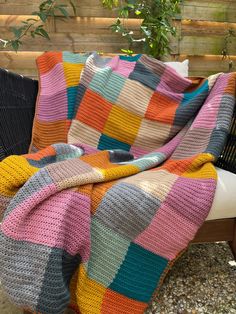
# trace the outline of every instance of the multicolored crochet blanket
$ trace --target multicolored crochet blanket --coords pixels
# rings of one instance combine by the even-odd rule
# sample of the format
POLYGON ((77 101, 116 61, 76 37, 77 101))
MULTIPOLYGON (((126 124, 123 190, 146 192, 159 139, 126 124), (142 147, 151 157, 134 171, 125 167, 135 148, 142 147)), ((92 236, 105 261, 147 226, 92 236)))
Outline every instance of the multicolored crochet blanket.
POLYGON ((207 216, 213 200, 217 177, 213 164, 222 150, 229 128, 235 101, 235 73, 214 75, 197 83, 179 76, 172 70, 158 61, 142 55, 126 59, 118 56, 104 60, 94 54, 87 59, 79 84, 73 119, 68 136, 70 144, 62 143, 54 144, 35 153, 22 156, 11 156, 0 162, 0 203, 4 214, 0 236, 0 278, 5 290, 14 303, 33 312, 45 314, 63 314, 68 305, 78 313, 87 314, 136 314, 143 313, 178 255, 186 248, 207 216))

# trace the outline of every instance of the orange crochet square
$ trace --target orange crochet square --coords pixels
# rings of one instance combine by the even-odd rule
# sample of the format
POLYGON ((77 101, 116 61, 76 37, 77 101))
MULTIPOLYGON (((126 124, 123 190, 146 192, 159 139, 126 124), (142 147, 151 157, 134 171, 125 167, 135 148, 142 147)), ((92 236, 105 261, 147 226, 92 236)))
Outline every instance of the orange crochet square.
POLYGON ((33 129, 34 135, 33 146, 37 147, 37 149, 42 149, 54 143, 59 143, 61 142, 66 143, 67 141, 67 133, 68 127, 67 122, 68 121, 64 120, 53 122, 41 122, 36 119, 34 123, 34 125, 33 129))
POLYGON ((131 299, 115 292, 110 289, 107 289, 103 299, 101 310, 102 313, 117 314, 117 313, 122 314, 136 314, 143 313, 146 308, 147 308, 147 304, 142 302, 131 299))
POLYGON ((178 106, 178 102, 172 99, 166 95, 162 94, 161 93, 156 91, 157 92, 154 92, 149 104, 146 112, 145 117, 149 119, 170 124, 173 124, 173 122, 175 115, 176 110, 178 106))
POLYGON ((158 169, 164 169, 174 174, 179 175, 184 175, 182 174, 188 170, 188 169, 192 164, 192 163, 196 157, 197 156, 194 156, 189 158, 180 160, 169 160, 162 166, 157 169, 158 168, 154 168, 153 171, 158 171, 158 169))
POLYGON ((76 190, 81 194, 85 195, 89 197, 91 197, 92 192, 93 188, 93 184, 87 184, 79 186, 76 190))
POLYGON ((92 198, 91 209, 92 214, 95 214, 96 210, 103 198, 106 193, 118 180, 113 180, 113 181, 98 183, 93 186, 92 194, 92 198))
POLYGON ((118 165, 114 165, 116 164, 110 162, 109 152, 107 151, 100 151, 93 154, 89 154, 81 156, 80 159, 82 160, 91 166, 104 169, 116 167, 120 167, 118 165))
POLYGON ((36 153, 22 155, 29 159, 33 160, 38 161, 43 158, 46 157, 55 156, 56 154, 55 148, 51 146, 49 146, 41 150, 36 153))
POLYGON ((97 94, 89 90, 87 90, 79 106, 79 108, 77 112, 76 119, 84 123, 102 133, 110 112, 112 108, 112 104, 107 101, 103 98, 97 94))
POLYGON ((62 52, 47 52, 37 58, 37 60, 36 60, 40 75, 49 72, 52 68, 53 70, 54 66, 60 63, 62 63, 62 52))
POLYGON ((66 123, 66 134, 68 134, 72 121, 73 120, 68 120, 67 118, 66 123))

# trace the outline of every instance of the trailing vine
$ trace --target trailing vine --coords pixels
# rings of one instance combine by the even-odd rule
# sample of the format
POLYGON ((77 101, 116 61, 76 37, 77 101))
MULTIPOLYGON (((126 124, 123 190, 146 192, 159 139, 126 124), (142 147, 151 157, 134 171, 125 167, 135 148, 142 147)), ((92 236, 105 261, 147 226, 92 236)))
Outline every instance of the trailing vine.
POLYGON ((47 0, 40 3, 38 11, 32 12, 35 17, 26 19, 27 20, 22 21, 18 27, 11 27, 10 30, 13 34, 13 39, 4 39, 0 38, 0 47, 5 48, 11 48, 17 52, 22 44, 23 44, 22 39, 26 36, 30 35, 33 38, 40 36, 50 40, 50 37, 46 29, 46 23, 50 17, 55 17, 59 12, 62 16, 62 18, 68 18, 69 14, 67 9, 69 5, 73 8, 74 14, 76 14, 76 9, 74 4, 72 0, 68 1, 68 4, 59 4, 57 0, 47 0))

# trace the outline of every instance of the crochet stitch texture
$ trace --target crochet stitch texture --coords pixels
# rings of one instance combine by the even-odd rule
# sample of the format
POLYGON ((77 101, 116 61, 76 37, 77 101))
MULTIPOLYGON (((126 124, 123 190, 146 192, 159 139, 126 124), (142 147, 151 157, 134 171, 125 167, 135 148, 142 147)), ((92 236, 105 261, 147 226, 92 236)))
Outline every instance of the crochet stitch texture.
POLYGON ((62 143, 54 144, 35 153, 22 156, 11 156, 0 162, 0 200, 4 214, 0 236, 0 279, 9 297, 18 305, 33 312, 45 314, 62 314, 68 305, 80 314, 136 314, 143 313, 178 254, 186 248, 207 216, 213 200, 217 177, 213 164, 223 148, 228 131, 235 103, 235 73, 220 74, 201 81, 197 84, 188 79, 183 79, 167 66, 158 61, 143 55, 130 59, 123 59, 119 56, 104 60, 93 54, 87 60, 81 77, 71 126, 68 134, 69 144, 62 143))
POLYGON ((76 102, 76 98, 80 76, 87 58, 90 54, 74 54, 70 52, 47 52, 37 58, 37 62, 39 77, 39 92, 36 106, 32 136, 30 151, 36 151, 58 142, 67 142, 67 135, 71 121, 74 115, 74 110, 76 102))

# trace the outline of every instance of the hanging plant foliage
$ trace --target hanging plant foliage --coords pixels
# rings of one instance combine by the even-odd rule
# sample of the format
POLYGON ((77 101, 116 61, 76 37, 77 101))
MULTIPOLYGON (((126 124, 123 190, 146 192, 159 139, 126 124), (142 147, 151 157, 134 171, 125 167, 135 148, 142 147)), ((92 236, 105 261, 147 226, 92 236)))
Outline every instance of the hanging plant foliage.
POLYGON ((119 33, 126 38, 129 44, 129 49, 122 51, 130 54, 135 52, 135 46, 138 42, 143 52, 156 58, 159 58, 171 52, 170 45, 170 36, 176 36, 176 28, 173 24, 173 18, 180 13, 180 6, 181 0, 127 0, 123 1, 115 0, 103 0, 103 5, 108 8, 117 11, 117 17, 115 22, 111 27, 112 31, 119 33), (139 35, 136 34, 127 27, 126 19, 134 16, 141 19, 139 35))

